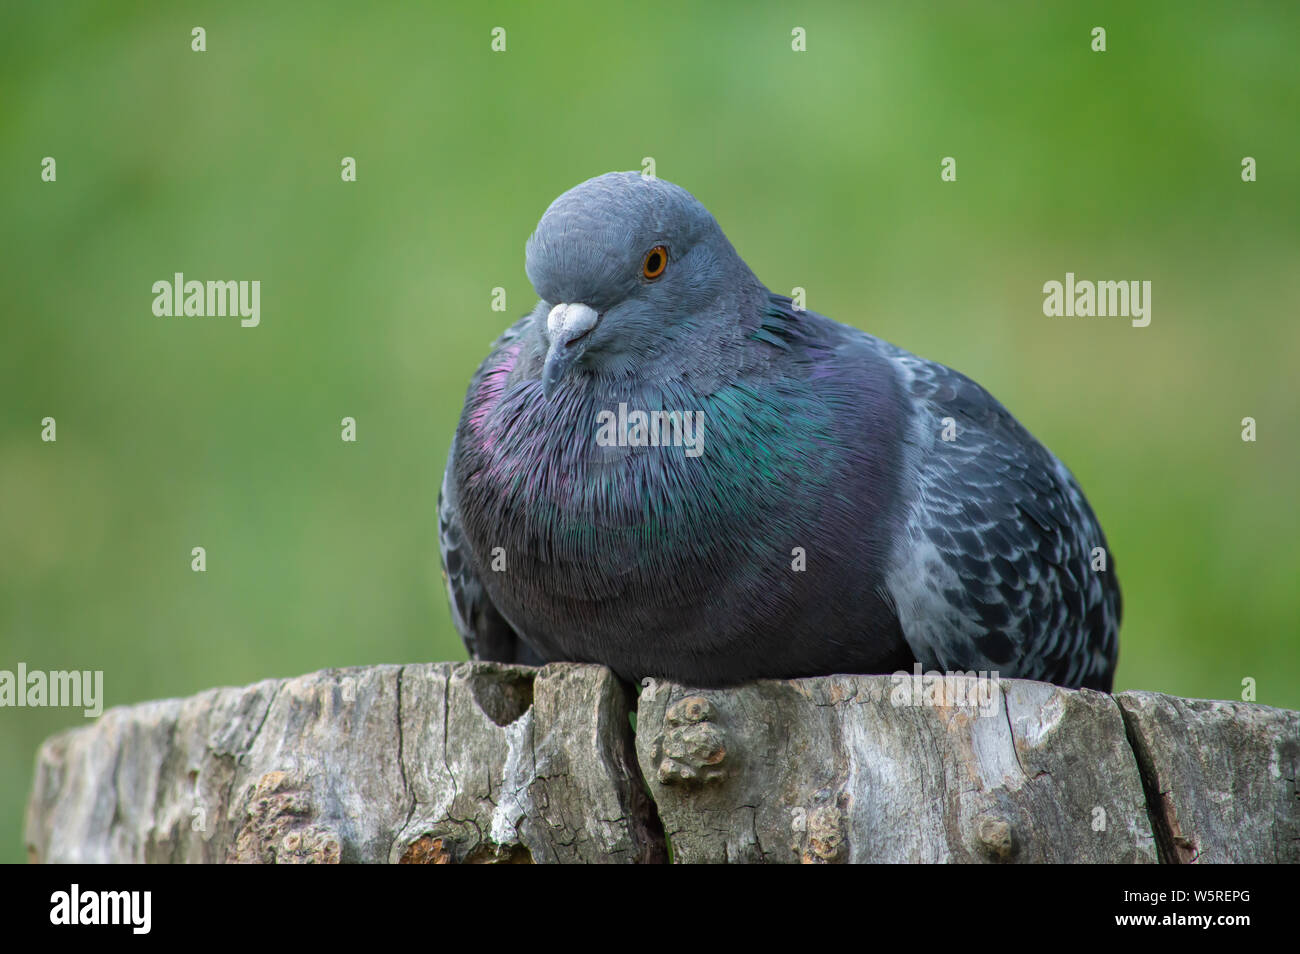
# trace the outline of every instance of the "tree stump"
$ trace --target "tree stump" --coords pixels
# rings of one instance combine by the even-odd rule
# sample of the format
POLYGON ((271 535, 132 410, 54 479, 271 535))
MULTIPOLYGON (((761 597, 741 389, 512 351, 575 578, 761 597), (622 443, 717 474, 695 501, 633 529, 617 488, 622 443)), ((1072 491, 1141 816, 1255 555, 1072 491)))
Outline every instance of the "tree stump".
POLYGON ((600 666, 553 664, 538 669, 482 663, 444 663, 334 670, 109 710, 94 724, 55 735, 41 746, 25 827, 30 858, 50 862, 456 863, 607 862, 1300 862, 1300 713, 1252 704, 1187 700, 1146 692, 1106 694, 1019 680, 983 683, 969 677, 847 676, 759 682, 726 690, 703 690, 649 680, 639 694, 600 666))

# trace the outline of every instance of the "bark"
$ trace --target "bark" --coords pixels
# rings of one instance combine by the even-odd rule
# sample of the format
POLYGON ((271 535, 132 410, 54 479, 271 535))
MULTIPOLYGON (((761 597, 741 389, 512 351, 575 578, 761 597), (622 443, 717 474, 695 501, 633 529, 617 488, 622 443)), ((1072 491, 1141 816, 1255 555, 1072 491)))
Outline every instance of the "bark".
POLYGON ((1300 713, 1246 703, 1182 699, 1149 692, 1124 692, 1118 698, 1141 769, 1162 860, 1171 862, 1300 863, 1300 713))
POLYGON ((848 676, 761 682, 727 690, 700 690, 649 680, 639 696, 602 667, 560 664, 540 668, 464 662, 334 670, 110 710, 96 723, 51 737, 40 749, 25 830, 30 856, 36 861, 512 863, 601 862, 1076 862, 1300 861, 1300 713, 1251 704, 1205 702, 1134 691, 1113 696, 1031 682, 848 676))
POLYGON ((463 862, 656 861, 665 849, 632 762, 627 692, 607 670, 592 666, 509 667, 490 664, 431 664, 325 671, 292 679, 111 710, 96 723, 49 739, 40 750, 27 824, 28 854, 36 860, 62 862, 463 862))
MULTIPOLYGON (((924 704, 923 681, 909 677, 898 690, 890 677, 842 676, 811 680, 762 683, 724 692, 693 692, 674 686, 654 686, 650 701, 641 695, 639 754, 676 860, 695 862, 756 861, 823 863, 864 862, 1155 862, 1157 856, 1138 770, 1118 707, 1108 695, 1025 681, 994 683, 983 705, 924 704)), ((972 679, 952 679, 935 701, 943 703, 978 684, 972 679)))

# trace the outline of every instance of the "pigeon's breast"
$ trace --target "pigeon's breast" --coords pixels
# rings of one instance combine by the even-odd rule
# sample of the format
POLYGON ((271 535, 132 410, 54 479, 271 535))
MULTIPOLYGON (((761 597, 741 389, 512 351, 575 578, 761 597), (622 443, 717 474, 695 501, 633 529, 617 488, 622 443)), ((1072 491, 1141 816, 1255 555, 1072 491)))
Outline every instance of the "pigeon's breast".
POLYGON ((754 486, 740 488, 734 455, 728 455, 724 436, 718 444, 702 401, 686 399, 674 403, 630 393, 600 399, 588 394, 574 400, 546 402, 530 380, 502 393, 491 409, 468 407, 463 423, 469 439, 461 440, 457 476, 466 526, 477 554, 498 546, 515 567, 497 581, 504 592, 526 594, 529 607, 552 603, 570 613, 575 602, 590 612, 603 604, 637 598, 635 590, 652 586, 659 591, 678 574, 697 577, 702 563, 712 559, 754 512, 754 486))
POLYGON ((832 651, 839 638, 828 627, 862 632, 891 625, 878 596, 877 564, 894 489, 879 460, 869 460, 872 433, 882 427, 868 408, 855 415, 825 379, 810 387, 755 387, 742 381, 701 396, 673 386, 559 394, 547 402, 534 380, 492 379, 490 370, 462 417, 455 469, 462 521, 484 585, 501 614, 547 658, 598 661, 627 675, 675 673, 698 681, 743 678, 735 663, 811 671, 827 664, 813 655, 832 651))

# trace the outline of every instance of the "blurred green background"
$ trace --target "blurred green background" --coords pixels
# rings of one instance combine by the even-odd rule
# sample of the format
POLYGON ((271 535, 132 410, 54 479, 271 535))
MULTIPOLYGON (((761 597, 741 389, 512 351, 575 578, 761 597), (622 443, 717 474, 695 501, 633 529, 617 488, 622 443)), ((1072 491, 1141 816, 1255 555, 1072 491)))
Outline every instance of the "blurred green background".
MULTIPOLYGON (((965 371, 991 390, 1075 471, 1107 530, 1126 599, 1117 686, 1231 700, 1254 677, 1260 702, 1300 708, 1299 484, 1300 76, 1295 57, 1297 4, 1089 4, 1086 12, 1043 3, 768 7, 745 4, 375 6, 115 3, 7 4, 0 41, 3 339, 0 355, 0 669, 103 669, 110 706, 345 665, 463 658, 438 574, 435 496, 468 379, 494 337, 535 301, 523 271, 523 242, 550 200, 586 177, 656 159, 658 174, 695 192, 771 289, 807 288, 809 307, 965 371), (234 319, 155 318, 151 285, 179 270, 189 278, 261 280, 261 327, 243 330, 234 319), (1152 280, 1152 321, 1044 318, 1041 285, 1070 271, 1080 278, 1152 280), (341 417, 358 419, 358 443, 340 441, 341 417), (357 158, 359 182, 340 181, 341 157, 357 158), (941 157, 957 158, 958 182, 940 182, 941 157), (40 420, 57 418, 58 443, 41 443, 40 420), (208 572, 192 573, 190 549, 207 547, 208 572), (1090 51, 1091 27, 1107 28, 1107 53, 1090 51), (207 53, 190 52, 191 27, 207 29, 207 53), (1242 156, 1258 159, 1258 182, 1241 182, 1242 156), (1258 419, 1258 443, 1240 440, 1242 417, 1258 419), (40 181, 42 157, 56 157, 57 183, 40 181), (507 28, 507 52, 490 51, 492 27, 507 28), (807 29, 807 53, 791 52, 792 27, 807 29), (493 287, 507 289, 508 312, 490 310, 493 287)), ((85 719, 70 710, 0 709, 0 860, 22 859, 22 810, 39 740, 85 719)))

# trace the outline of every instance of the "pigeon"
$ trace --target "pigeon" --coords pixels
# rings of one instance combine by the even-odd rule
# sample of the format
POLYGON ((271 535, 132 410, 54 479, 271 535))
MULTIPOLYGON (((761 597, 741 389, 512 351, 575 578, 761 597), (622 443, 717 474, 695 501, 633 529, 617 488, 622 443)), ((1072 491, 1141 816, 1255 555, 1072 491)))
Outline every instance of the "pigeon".
POLYGON ((763 286, 701 203, 680 186, 635 172, 602 174, 565 192, 548 207, 526 245, 526 274, 541 301, 503 333, 471 379, 439 494, 440 552, 454 621, 472 658, 532 665, 558 661, 600 663, 632 683, 653 677, 703 687, 844 673, 979 672, 1110 692, 1117 658, 1121 595, 1106 539, 1074 476, 987 391, 965 375, 802 307, 763 286))

